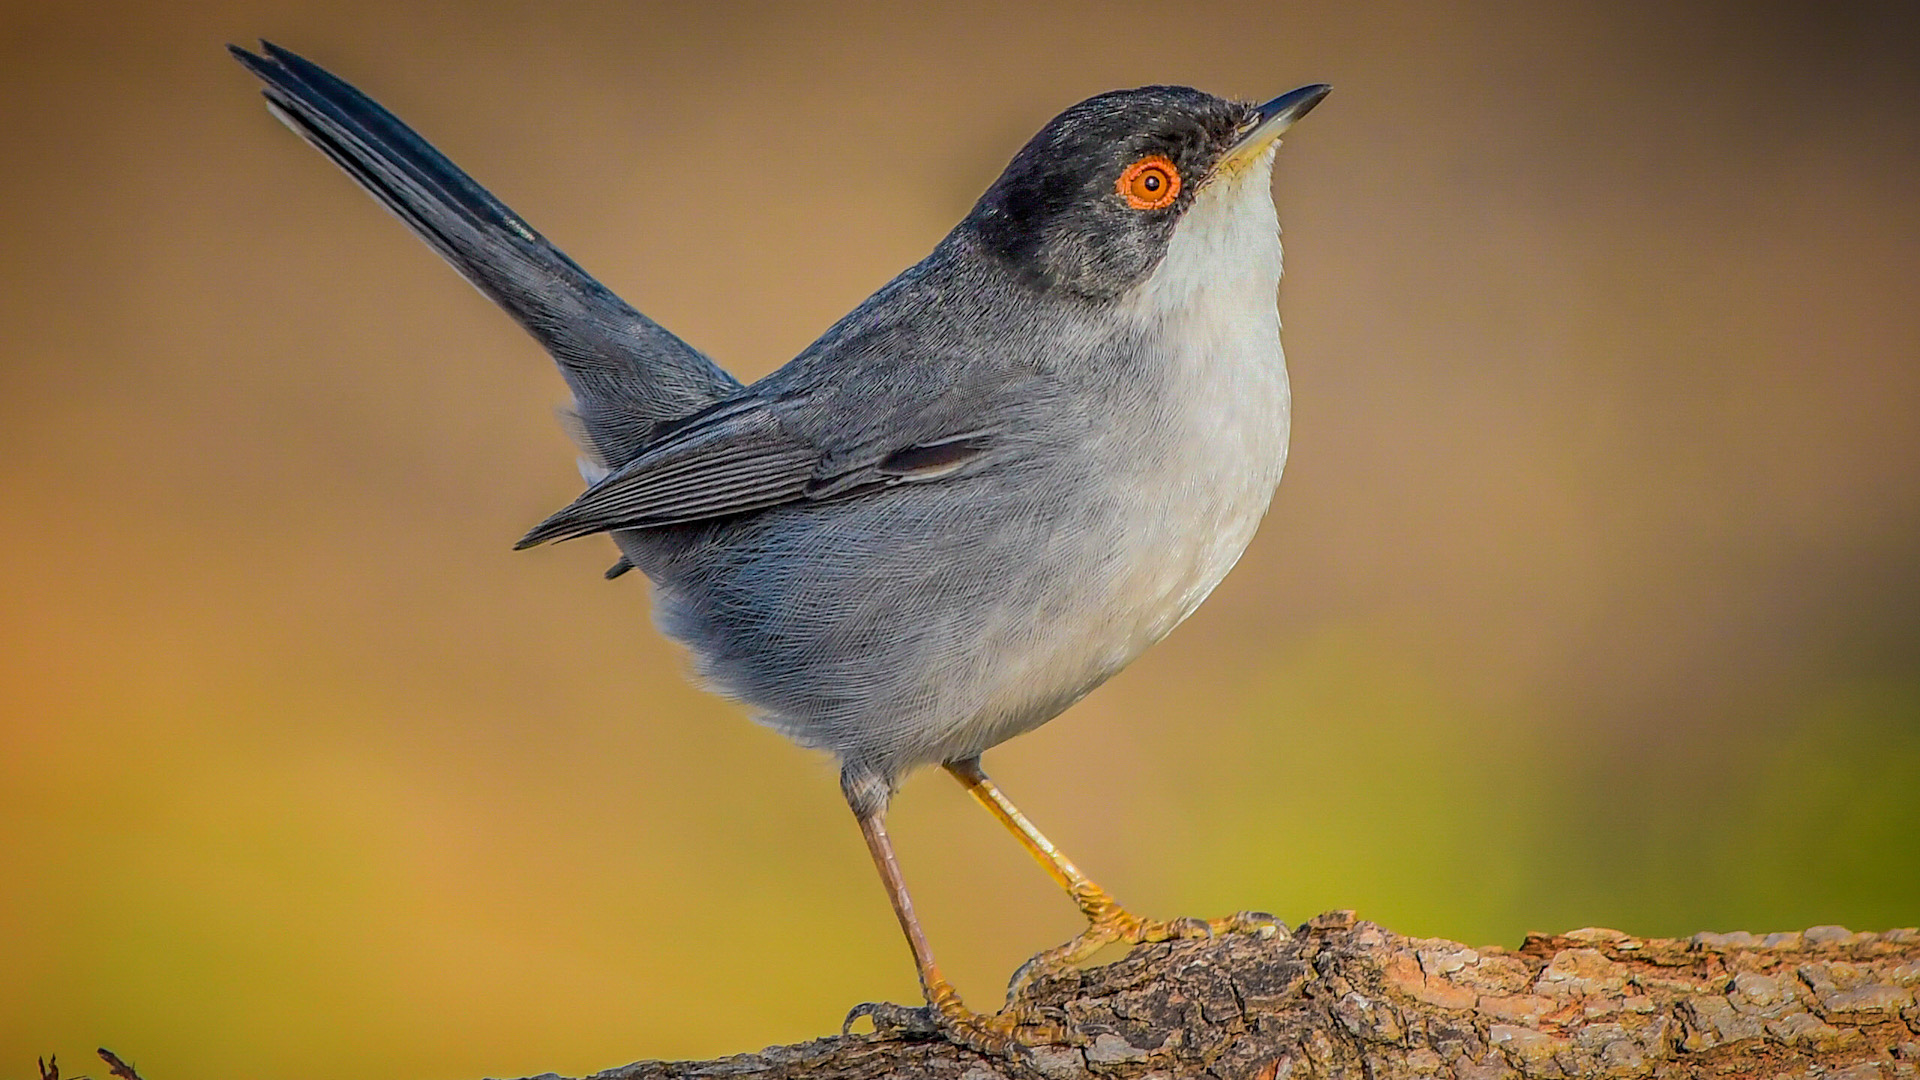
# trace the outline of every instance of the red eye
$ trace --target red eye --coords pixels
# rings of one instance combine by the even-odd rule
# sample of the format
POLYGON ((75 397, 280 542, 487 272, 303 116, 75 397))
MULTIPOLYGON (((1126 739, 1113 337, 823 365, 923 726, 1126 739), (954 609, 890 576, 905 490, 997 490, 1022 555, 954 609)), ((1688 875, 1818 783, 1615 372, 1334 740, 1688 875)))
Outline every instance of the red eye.
POLYGON ((1145 157, 1133 163, 1121 174, 1116 183, 1116 192, 1135 210, 1151 210, 1164 208, 1172 204, 1179 194, 1181 181, 1178 169, 1167 157, 1158 154, 1145 157))

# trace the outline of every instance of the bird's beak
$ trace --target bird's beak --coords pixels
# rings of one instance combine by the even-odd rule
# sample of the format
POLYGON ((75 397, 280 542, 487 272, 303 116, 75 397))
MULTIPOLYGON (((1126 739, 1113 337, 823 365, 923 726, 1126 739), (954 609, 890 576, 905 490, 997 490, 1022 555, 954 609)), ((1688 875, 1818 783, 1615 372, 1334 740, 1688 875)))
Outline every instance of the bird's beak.
POLYGON ((1216 172, 1235 172, 1255 160, 1298 120, 1314 108, 1333 89, 1328 84, 1314 84, 1297 89, 1258 106, 1249 119, 1246 131, 1216 166, 1216 172))

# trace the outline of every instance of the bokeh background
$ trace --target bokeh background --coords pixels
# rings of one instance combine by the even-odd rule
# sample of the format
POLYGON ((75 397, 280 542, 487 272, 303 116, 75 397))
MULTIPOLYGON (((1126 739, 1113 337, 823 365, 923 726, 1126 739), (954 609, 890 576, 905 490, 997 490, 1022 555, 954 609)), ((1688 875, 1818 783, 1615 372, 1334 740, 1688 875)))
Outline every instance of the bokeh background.
MULTIPOLYGON (((685 683, 682 658, 649 627, 643 581, 599 579, 613 551, 597 539, 515 555, 509 543, 577 490, 557 379, 536 347, 321 158, 274 123, 221 45, 267 35, 330 66, 394 108, 616 290, 744 376, 764 374, 942 236, 1028 134, 1066 104, 1109 87, 1173 80, 1252 98, 1321 80, 1338 88, 1283 149, 1276 188, 1289 245, 1282 305, 1296 389, 1295 451, 1272 515, 1240 567, 1185 628, 1066 716, 987 758, 1008 792, 1132 907, 1159 914, 1352 907, 1403 932, 1513 945, 1525 931, 1608 924, 1643 934, 1920 922, 1920 27, 1913 4, 1393 3, 790 5, 242 3, 7 5, 0 27, 0 901, 0 1078, 53 1051, 75 1072, 104 1043, 157 1079, 573 1075, 642 1057, 714 1055, 827 1033, 860 1000, 915 998, 911 965, 828 767, 685 683)), ((1075 914, 958 787, 930 774, 905 787, 893 826, 938 954, 977 1004, 991 1005, 1019 960, 1075 930, 1075 914)))

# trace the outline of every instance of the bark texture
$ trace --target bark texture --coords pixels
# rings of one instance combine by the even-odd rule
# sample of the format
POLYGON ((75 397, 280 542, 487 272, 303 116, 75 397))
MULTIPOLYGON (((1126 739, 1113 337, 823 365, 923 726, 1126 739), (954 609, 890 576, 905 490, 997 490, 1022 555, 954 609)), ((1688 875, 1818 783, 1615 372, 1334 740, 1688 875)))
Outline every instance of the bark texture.
POLYGON ((677 1080, 735 1078, 846 1080, 886 1077, 974 1080, 1209 1077, 1221 1080, 1280 1080, 1333 1077, 1373 1080, 1684 1077, 1852 1080, 1920 1080, 1920 932, 1853 933, 1837 926, 1764 936, 1702 933, 1685 940, 1641 939, 1603 928, 1529 937, 1518 951, 1404 937, 1339 911, 1316 918, 1288 937, 1237 936, 1142 946, 1119 962, 1043 980, 1028 992, 1033 1002, 1064 1014, 1081 1035, 1076 1044, 1038 1048, 1018 1062, 984 1057, 932 1037, 897 1031, 835 1037, 704 1062, 642 1062, 598 1074, 595 1080, 677 1080))

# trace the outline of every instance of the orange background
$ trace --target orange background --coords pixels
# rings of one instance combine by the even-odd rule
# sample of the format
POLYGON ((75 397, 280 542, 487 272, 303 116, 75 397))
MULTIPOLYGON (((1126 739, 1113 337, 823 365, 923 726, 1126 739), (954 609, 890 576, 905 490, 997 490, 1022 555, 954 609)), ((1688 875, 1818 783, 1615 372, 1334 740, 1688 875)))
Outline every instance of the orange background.
MULTIPOLYGON (((104 1043, 157 1079, 574 1075, 641 1057, 710 1055, 826 1033, 858 1001, 915 997, 912 968, 828 767, 684 683, 681 657, 649 627, 642 581, 601 582, 612 549, 598 539, 515 555, 510 542, 578 491, 555 378, 540 351, 322 159, 275 124, 221 46, 263 35, 317 59, 389 105, 624 296, 746 377, 767 372, 939 238, 1029 133, 1070 102, 1111 87, 1169 80, 1252 98, 1323 80, 1337 90, 1287 141, 1276 188, 1289 246, 1282 308, 1296 388, 1295 452, 1271 517, 1241 566, 1185 628, 1061 720, 988 756, 988 767, 1040 825, 1132 907, 1159 915, 1268 908, 1291 922, 1339 906, 1413 933, 1513 944, 1525 930, 1612 924, 1640 934, 1920 922, 1920 197, 1920 32, 1911 5, 1104 3, 681 9, 630 4, 11 4, 0 27, 0 507, 0 1078, 53 1051, 73 1073, 104 1043)), ((893 830, 942 963, 985 1006, 1020 959, 1073 931, 1073 911, 954 784, 922 775, 899 798, 893 830)))

